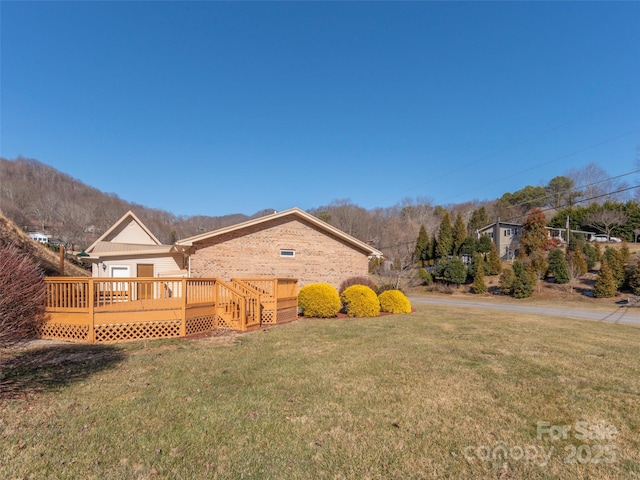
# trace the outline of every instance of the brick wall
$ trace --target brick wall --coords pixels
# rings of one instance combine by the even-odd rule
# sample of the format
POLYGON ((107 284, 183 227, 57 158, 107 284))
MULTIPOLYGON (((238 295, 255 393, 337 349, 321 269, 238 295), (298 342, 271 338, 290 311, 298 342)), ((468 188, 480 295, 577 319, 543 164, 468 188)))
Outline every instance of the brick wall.
POLYGON ((334 285, 337 289, 344 279, 355 276, 366 276, 368 272, 368 255, 311 224, 297 218, 283 217, 265 223, 229 233, 193 244, 195 252, 190 256, 191 277, 219 277, 223 279, 262 276, 286 278, 298 278, 300 287, 309 283, 324 282, 334 285), (295 250, 295 257, 280 257, 280 249, 295 250))

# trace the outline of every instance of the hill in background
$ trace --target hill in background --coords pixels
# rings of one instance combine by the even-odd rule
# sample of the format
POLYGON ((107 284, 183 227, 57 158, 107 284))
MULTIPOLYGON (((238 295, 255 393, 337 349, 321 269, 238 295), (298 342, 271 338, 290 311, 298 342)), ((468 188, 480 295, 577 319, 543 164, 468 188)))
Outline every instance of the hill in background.
MULTIPOLYGON (((27 235, 13 222, 0 212, 0 247, 13 246, 21 252, 27 254, 39 267, 46 276, 55 276, 60 275, 59 252, 56 252, 41 244, 33 240, 27 235)), ((68 276, 88 276, 89 272, 67 260, 64 265, 64 274, 68 276)))
POLYGON ((36 160, 21 158, 12 161, 0 157, 0 211, 24 231, 40 231, 60 240, 72 249, 79 250, 90 245, 128 211, 132 210, 158 238, 162 243, 171 244, 179 239, 231 225, 272 212, 270 208, 252 215, 232 214, 219 217, 200 216, 182 217, 163 210, 154 209, 125 201, 113 194, 103 192, 36 160))

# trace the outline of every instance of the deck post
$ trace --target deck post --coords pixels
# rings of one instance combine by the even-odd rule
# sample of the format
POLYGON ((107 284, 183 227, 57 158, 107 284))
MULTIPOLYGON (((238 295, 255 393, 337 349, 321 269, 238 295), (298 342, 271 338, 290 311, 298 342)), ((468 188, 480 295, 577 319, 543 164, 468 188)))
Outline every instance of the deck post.
POLYGON ((182 284, 182 295, 181 318, 180 333, 180 337, 186 337, 186 315, 188 298, 187 285, 187 279, 183 277, 181 280, 182 284))
POLYGON ((92 344, 96 343, 95 338, 95 300, 96 296, 95 291, 95 282, 93 278, 88 278, 88 296, 87 303, 88 309, 89 323, 88 342, 92 344))

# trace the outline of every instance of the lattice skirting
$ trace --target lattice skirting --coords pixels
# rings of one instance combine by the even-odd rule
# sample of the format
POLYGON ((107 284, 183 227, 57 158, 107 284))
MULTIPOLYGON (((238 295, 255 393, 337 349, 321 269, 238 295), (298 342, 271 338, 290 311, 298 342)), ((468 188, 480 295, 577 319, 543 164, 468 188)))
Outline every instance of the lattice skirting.
POLYGON ((215 330, 215 315, 206 315, 187 319, 186 326, 186 334, 189 335, 215 330))
POLYGON ((96 342, 113 342, 129 340, 160 338, 171 338, 180 337, 181 320, 175 320, 173 321, 155 322, 133 323, 95 325, 95 338, 96 342))
POLYGON ((296 306, 292 308, 287 308, 278 310, 277 315, 277 323, 283 323, 292 321, 297 320, 298 316, 298 310, 296 306))
POLYGON ((36 330, 38 337, 45 339, 53 339, 69 341, 85 342, 88 341, 89 327, 88 325, 74 325, 64 324, 46 323, 38 326, 36 330))
POLYGON ((277 313, 273 310, 269 310, 263 309, 261 315, 261 324, 271 325, 276 323, 276 317, 275 313, 277 313))

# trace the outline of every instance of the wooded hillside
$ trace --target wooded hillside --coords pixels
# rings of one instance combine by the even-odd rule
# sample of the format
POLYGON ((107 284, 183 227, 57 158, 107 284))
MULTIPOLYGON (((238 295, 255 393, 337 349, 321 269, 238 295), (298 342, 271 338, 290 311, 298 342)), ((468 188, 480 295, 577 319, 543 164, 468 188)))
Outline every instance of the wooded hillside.
MULTIPOLYGON (((429 198, 407 199, 393 206, 376 208, 368 210, 352 203, 348 198, 335 200, 329 204, 308 210, 314 215, 362 241, 369 242, 384 253, 386 258, 401 264, 412 261, 420 228, 424 227, 430 235, 434 235, 440 226, 444 212, 448 212, 452 220, 460 216, 471 235, 478 228, 500 219, 504 221, 523 222, 528 211, 535 207, 542 208, 548 221, 566 206, 613 200, 620 201, 628 199, 634 191, 621 179, 610 179, 607 173, 596 164, 590 164, 582 169, 568 172, 566 176, 555 177, 545 186, 526 186, 515 192, 507 192, 499 199, 466 202, 441 206, 435 205, 429 198)), ((171 244, 179 239, 231 225, 270 213, 274 209, 265 209, 252 215, 232 214, 216 217, 202 216, 186 217, 128 202, 113 194, 105 193, 36 160, 21 158, 11 160, 0 158, 0 210, 25 231, 42 231, 62 241, 75 250, 86 248, 111 226, 128 210, 132 210, 163 243, 171 244)))
POLYGON ((192 217, 180 217, 169 212, 128 202, 113 194, 105 193, 36 160, 22 158, 11 160, 0 158, 0 210, 25 231, 42 231, 78 249, 86 248, 126 212, 131 209, 163 243, 172 244, 175 240, 237 223, 269 212, 259 212, 251 217, 240 214, 232 214, 219 217, 196 216, 192 217))

